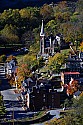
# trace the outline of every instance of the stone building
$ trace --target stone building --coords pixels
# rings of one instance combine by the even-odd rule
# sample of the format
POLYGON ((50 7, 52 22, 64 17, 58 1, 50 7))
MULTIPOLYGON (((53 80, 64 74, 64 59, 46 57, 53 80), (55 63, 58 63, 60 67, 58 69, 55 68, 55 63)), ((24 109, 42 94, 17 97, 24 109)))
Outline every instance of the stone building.
POLYGON ((38 55, 38 56, 42 56, 48 58, 49 55, 52 56, 54 55, 56 51, 60 51, 60 49, 66 47, 64 46, 68 47, 68 45, 69 44, 65 43, 65 41, 62 34, 59 33, 55 36, 52 35, 54 34, 50 34, 50 36, 46 36, 44 30, 44 24, 42 19, 42 22, 40 34, 40 51, 38 55))
POLYGON ((26 84, 25 86, 23 82, 23 86, 21 92, 22 90, 21 97, 22 95, 22 99, 23 101, 25 106, 23 106, 27 109, 32 110, 39 110, 50 109, 59 108, 61 104, 64 100, 63 97, 65 98, 64 88, 62 87, 61 87, 57 89, 52 87, 50 83, 50 86, 49 84, 45 84, 41 83, 40 85, 35 85, 35 86, 33 85, 32 89, 29 89, 29 86, 26 90, 26 84))
POLYGON ((54 92, 54 90, 45 88, 45 85, 44 87, 42 83, 39 87, 38 89, 35 85, 33 88, 32 92, 30 94, 30 108, 29 106, 30 110, 36 110, 47 109, 51 108, 51 109, 55 108, 59 108, 60 106, 60 93, 55 90, 54 92))

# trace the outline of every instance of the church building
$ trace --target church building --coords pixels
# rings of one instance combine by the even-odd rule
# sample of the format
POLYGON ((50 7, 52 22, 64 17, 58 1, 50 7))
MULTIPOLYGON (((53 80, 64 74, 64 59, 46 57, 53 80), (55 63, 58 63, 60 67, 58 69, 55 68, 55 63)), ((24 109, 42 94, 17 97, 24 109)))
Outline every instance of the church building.
POLYGON ((45 35, 44 28, 44 23, 42 19, 42 22, 40 34, 40 50, 39 55, 44 57, 49 56, 53 56, 56 52, 57 51, 61 51, 59 50, 63 47, 62 46, 66 44, 64 38, 63 40, 63 35, 61 34, 60 33, 55 36, 54 37, 52 33, 51 32, 50 36, 46 37, 45 35))

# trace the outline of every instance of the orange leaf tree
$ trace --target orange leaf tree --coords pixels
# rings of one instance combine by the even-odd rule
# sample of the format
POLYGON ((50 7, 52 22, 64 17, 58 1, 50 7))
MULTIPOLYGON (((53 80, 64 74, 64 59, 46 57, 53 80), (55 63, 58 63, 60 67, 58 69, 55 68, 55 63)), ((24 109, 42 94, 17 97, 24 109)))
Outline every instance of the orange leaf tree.
POLYGON ((78 89, 78 81, 74 80, 70 83, 72 84, 69 83, 67 87, 67 94, 69 95, 73 95, 78 89))
POLYGON ((21 86, 21 82, 26 78, 24 77, 28 77, 30 75, 30 71, 27 64, 23 64, 19 66, 17 72, 18 81, 17 79, 18 86, 21 86))

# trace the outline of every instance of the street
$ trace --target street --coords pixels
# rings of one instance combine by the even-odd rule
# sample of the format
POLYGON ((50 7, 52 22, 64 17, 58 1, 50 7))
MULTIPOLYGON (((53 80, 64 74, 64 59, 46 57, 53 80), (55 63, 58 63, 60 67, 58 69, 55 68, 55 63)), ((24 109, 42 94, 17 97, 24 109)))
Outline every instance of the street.
POLYGON ((21 94, 16 94, 14 91, 15 88, 12 88, 8 82, 5 76, 4 66, 0 65, 0 81, 1 79, 0 88, 1 94, 3 95, 4 105, 6 107, 7 115, 7 119, 13 119, 11 118, 18 119, 29 117, 34 114, 32 113, 34 112, 26 112, 23 108, 23 104, 21 100, 18 100, 18 98, 20 95, 21 94), (13 115, 14 113, 14 117, 13 115))
MULTIPOLYGON (((35 112, 28 112, 23 109, 23 105, 22 100, 18 100, 18 97, 21 95, 17 93, 17 95, 14 91, 15 88, 12 88, 9 84, 5 76, 4 66, 0 65, 0 81, 1 79, 0 88, 1 94, 3 95, 4 105, 5 106, 7 111, 7 115, 6 118, 9 119, 14 119, 12 118, 16 119, 20 119, 28 117, 32 117, 34 113, 35 112)), ((57 110, 53 110, 47 111, 52 115, 52 119, 55 118, 59 118, 60 116, 60 111, 63 109, 55 109, 57 110)), ((34 124, 37 125, 44 125, 44 123, 40 123, 38 124, 34 124)))

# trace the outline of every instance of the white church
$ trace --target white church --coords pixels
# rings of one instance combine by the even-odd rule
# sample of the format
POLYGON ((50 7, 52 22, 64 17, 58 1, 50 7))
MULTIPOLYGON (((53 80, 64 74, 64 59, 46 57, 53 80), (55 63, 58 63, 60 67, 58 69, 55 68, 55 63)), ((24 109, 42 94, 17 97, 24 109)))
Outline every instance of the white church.
POLYGON ((56 49, 57 47, 57 51, 61 51, 60 50, 64 44, 65 45, 67 46, 64 39, 63 40, 63 35, 59 33, 57 35, 53 36, 53 34, 49 34, 51 35, 47 37, 45 36, 44 27, 44 23, 42 19, 42 22, 40 34, 40 51, 38 55, 39 56, 45 57, 48 56, 52 56, 56 53, 56 49))

